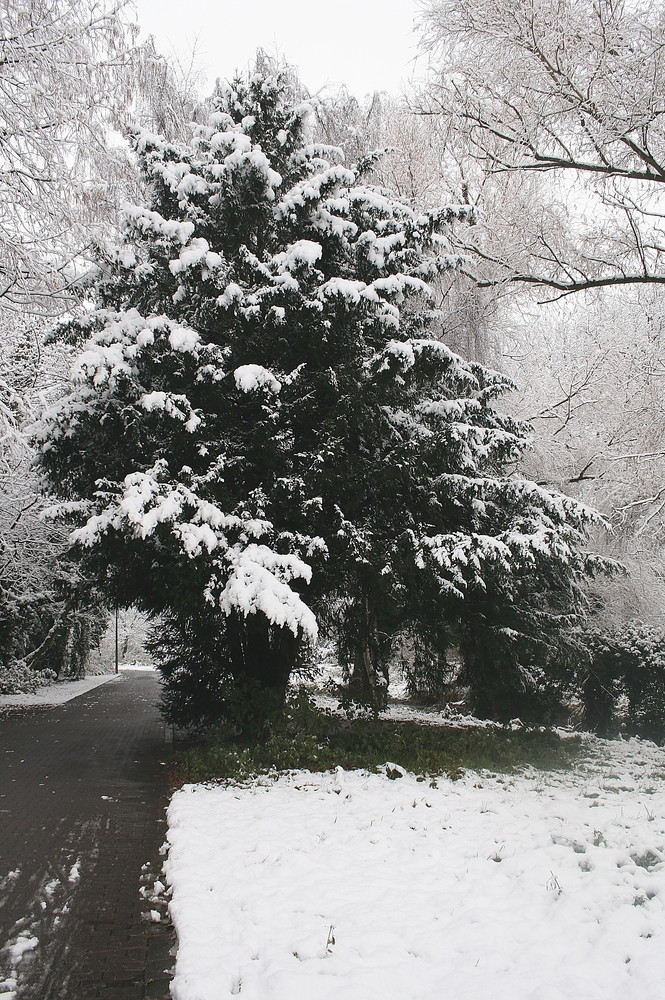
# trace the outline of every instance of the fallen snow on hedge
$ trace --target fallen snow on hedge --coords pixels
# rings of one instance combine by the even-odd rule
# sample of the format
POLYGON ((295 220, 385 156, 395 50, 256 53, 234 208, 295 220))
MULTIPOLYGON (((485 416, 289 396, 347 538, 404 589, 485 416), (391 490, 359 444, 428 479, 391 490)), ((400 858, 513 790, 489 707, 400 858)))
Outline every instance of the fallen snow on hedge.
POLYGON ((338 771, 332 774, 295 773, 245 787, 188 785, 174 795, 169 812, 169 853, 165 869, 172 891, 171 911, 179 940, 172 1000, 329 1000, 638 1000, 661 995, 665 976, 665 762, 663 750, 648 743, 589 740, 589 758, 572 773, 527 772, 517 776, 469 773, 459 780, 421 781, 392 767, 383 774, 338 771))

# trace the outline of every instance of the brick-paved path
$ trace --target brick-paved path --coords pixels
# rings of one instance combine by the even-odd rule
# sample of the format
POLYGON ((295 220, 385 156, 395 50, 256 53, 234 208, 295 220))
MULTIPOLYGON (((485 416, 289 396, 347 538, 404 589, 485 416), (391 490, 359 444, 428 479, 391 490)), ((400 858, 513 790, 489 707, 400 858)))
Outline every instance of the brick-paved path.
POLYGON ((154 672, 129 672, 59 707, 0 711, 0 984, 8 970, 8 947, 23 931, 39 939, 39 946, 19 966, 18 1000, 160 1000, 168 995, 169 935, 160 927, 141 919, 146 907, 138 893, 142 866, 149 863, 153 875, 159 873, 159 849, 165 837, 164 811, 170 751, 158 710, 159 685, 154 672))

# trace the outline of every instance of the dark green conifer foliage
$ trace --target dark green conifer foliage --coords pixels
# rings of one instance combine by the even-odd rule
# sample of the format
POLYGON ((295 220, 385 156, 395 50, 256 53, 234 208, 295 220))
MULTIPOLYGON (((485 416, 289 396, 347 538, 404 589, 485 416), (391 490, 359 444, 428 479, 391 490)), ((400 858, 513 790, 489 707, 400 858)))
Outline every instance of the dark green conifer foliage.
POLYGON ((181 147, 143 133, 136 147, 151 194, 150 205, 127 210, 127 236, 97 287, 97 309, 70 326, 68 335, 81 341, 71 393, 47 414, 41 434, 42 462, 76 527, 72 537, 82 562, 99 576, 112 598, 166 616, 162 639, 172 717, 201 719, 224 711, 228 690, 244 689, 279 704, 291 671, 321 624, 336 634, 357 676, 377 704, 385 688, 385 671, 398 637, 412 635, 439 657, 467 626, 488 636, 510 630, 511 643, 545 626, 551 632, 582 604, 581 580, 594 566, 581 547, 585 526, 595 515, 574 502, 502 473, 525 445, 525 428, 495 409, 495 399, 510 387, 502 375, 459 358, 434 336, 438 321, 429 282, 458 263, 450 254, 445 232, 470 214, 464 206, 419 213, 367 181, 372 161, 346 168, 340 150, 317 147, 308 135, 310 107, 292 102, 285 81, 261 73, 226 88, 208 126, 195 128, 191 142, 181 147), (199 665, 204 679, 195 707, 199 665))

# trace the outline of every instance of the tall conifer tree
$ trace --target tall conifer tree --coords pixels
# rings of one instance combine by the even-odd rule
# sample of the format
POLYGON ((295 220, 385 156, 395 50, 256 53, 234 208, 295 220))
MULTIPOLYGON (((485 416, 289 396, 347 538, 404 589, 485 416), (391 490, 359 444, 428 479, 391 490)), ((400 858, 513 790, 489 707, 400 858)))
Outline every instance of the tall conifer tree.
POLYGON ((425 649, 444 649, 466 624, 475 636, 550 633, 581 604, 581 581, 594 565, 582 549, 583 531, 593 514, 573 501, 502 473, 525 447, 525 427, 494 409, 495 398, 510 387, 504 376, 456 356, 440 341, 430 281, 458 264, 450 254, 447 230, 469 214, 464 206, 419 212, 368 182, 373 160, 346 167, 340 150, 316 146, 309 135, 310 105, 293 103, 284 80, 261 73, 226 88, 207 127, 196 127, 189 145, 175 145, 142 133, 136 147, 151 196, 149 205, 127 209, 125 240, 99 282, 96 308, 67 328, 80 345, 70 393, 46 415, 40 435, 42 463, 75 526, 72 539, 82 561, 103 580, 112 598, 163 615, 171 715, 183 720, 222 712, 229 689, 258 690, 280 701, 300 650, 335 608, 336 630, 375 701, 380 702, 391 636, 409 631, 425 649))

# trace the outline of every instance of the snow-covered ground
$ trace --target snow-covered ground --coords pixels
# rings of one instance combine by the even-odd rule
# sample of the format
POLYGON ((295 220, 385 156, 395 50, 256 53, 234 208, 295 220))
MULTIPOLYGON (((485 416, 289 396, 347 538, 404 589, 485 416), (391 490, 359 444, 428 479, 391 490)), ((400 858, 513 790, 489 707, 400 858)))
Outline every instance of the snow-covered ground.
MULTIPOLYGON (((437 707, 421 707, 409 702, 405 699, 401 700, 392 697, 389 704, 380 714, 380 718, 385 721, 404 722, 417 722, 422 725, 445 726, 449 728, 467 728, 471 727, 492 728, 497 724, 489 720, 483 720, 462 712, 456 705, 448 705, 442 710, 437 707)), ((345 715, 344 710, 336 697, 316 691, 310 695, 314 705, 329 714, 345 715)), ((516 719, 515 724, 522 725, 516 719)))
POLYGON ((469 772, 457 782, 443 777, 434 782, 362 772, 298 773, 258 781, 249 787, 188 785, 174 795, 169 812, 169 853, 164 870, 172 890, 171 911, 179 941, 172 1000, 222 1000, 239 995, 246 1000, 578 1000, 652 1000, 663 995, 665 969, 665 751, 644 741, 610 742, 589 738, 585 760, 571 772, 525 772, 514 776, 469 772))
POLYGON ((22 693, 10 695, 0 695, 0 709, 4 706, 12 707, 21 706, 51 706, 65 703, 117 677, 115 674, 101 674, 86 677, 80 680, 72 681, 62 681, 40 687, 33 693, 22 693))
MULTIPOLYGON (((52 706, 65 703, 119 677, 113 672, 104 674, 92 675, 76 681, 62 681, 42 686, 33 693, 22 693, 10 695, 0 695, 0 707, 39 706, 52 706)), ((156 669, 153 664, 139 663, 124 664, 120 665, 120 672, 141 670, 153 671, 156 669)))

